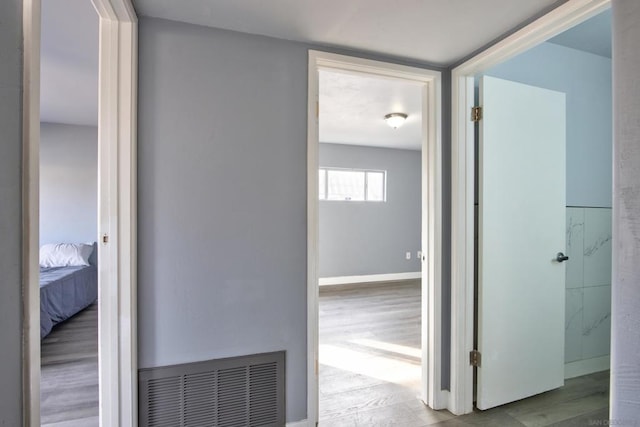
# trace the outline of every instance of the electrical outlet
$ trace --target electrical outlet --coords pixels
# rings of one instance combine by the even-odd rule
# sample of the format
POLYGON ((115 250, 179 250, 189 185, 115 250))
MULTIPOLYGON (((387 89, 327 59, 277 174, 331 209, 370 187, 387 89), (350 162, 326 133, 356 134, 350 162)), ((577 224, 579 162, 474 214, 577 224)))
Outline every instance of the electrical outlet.
POLYGON ((406 260, 410 260, 411 258, 411 252, 406 252, 406 260))
POLYGON ((417 259, 422 259, 422 251, 417 251, 417 259))

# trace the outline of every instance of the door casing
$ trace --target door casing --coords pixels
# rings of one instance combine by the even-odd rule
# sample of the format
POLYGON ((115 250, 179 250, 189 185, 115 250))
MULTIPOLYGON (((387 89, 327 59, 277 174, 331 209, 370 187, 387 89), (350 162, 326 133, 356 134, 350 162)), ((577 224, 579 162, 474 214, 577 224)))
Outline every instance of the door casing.
MULTIPOLYGON (((136 233, 136 166, 137 102, 137 18, 130 0, 91 0, 99 16, 98 212, 98 228, 96 238, 100 245, 99 280, 99 413, 100 425, 137 426, 137 392, 136 233)), ((22 224, 23 246, 22 250, 23 328, 23 423, 27 426, 40 426, 40 308, 39 285, 39 166, 40 130, 40 58, 41 0, 23 0, 23 164, 22 224)))
POLYGON ((441 73, 437 71, 310 50, 309 55, 308 116, 307 197, 307 327, 308 367, 307 414, 309 425, 314 425, 318 420, 318 294, 319 226, 318 175, 319 161, 318 157, 319 143, 318 137, 319 93, 318 69, 329 69, 345 73, 367 74, 422 83, 422 250, 425 257, 422 266, 422 370, 422 400, 435 409, 444 409, 447 405, 449 391, 442 390, 440 378, 441 370, 441 290, 442 202, 441 79, 441 73))
POLYGON ((473 350, 474 318, 474 182, 475 173, 474 125, 470 118, 471 109, 474 105, 474 76, 511 58, 598 14, 610 7, 611 0, 570 0, 555 9, 452 69, 452 115, 451 202, 452 218, 451 251, 451 293, 452 297, 451 316, 451 396, 448 408, 453 414, 459 415, 473 412, 473 368, 469 362, 469 353, 473 350))

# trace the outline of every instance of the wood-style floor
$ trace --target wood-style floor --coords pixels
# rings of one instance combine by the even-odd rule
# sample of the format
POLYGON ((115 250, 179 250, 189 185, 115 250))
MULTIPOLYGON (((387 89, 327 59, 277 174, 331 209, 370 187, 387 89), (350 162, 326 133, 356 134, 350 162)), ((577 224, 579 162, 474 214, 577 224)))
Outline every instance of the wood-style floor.
MULTIPOLYGON (((421 357, 420 352, 420 287, 417 281, 367 286, 341 290, 320 290, 320 427, 348 426, 353 427, 399 426, 406 427, 439 426, 571 426, 604 425, 608 417, 608 396, 609 372, 604 372, 569 380, 563 388, 487 411, 456 417, 446 411, 434 411, 425 407, 419 399, 421 357)), ((50 427, 98 427, 97 303, 70 319, 56 327, 42 342, 41 415, 42 425, 50 427)))
POLYGON ((98 427, 98 313, 97 302, 68 320, 56 326, 49 335, 42 340, 41 349, 41 425, 49 427, 98 427))
POLYGON ((609 372, 602 372, 570 380, 560 389, 489 410, 456 417, 447 411, 433 411, 423 405, 419 399, 421 357, 420 352, 420 286, 418 281, 357 286, 345 289, 320 289, 320 427, 355 427, 396 426, 411 427, 434 426, 572 426, 603 425, 608 418, 608 404, 609 372))

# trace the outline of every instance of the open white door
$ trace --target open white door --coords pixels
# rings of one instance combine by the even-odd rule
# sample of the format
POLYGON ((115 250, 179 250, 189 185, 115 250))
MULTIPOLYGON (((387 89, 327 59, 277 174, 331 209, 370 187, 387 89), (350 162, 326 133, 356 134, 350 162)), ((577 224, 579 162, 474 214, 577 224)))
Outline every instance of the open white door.
POLYGON ((565 94, 490 77, 482 77, 480 89, 480 101, 483 108, 483 117, 480 124, 479 165, 479 231, 478 344, 481 360, 477 378, 477 408, 487 409, 562 386, 564 382, 564 352, 565 266, 556 259, 558 252, 565 252, 565 94))

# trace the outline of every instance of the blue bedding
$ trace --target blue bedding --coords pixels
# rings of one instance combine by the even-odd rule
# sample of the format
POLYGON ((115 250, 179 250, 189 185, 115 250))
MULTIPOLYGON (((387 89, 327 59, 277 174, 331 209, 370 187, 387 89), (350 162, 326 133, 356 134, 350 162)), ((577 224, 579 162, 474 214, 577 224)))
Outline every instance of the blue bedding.
POLYGON ((97 268, 94 264, 89 266, 40 268, 40 308, 41 338, 45 337, 57 323, 64 321, 91 304, 97 299, 97 268))

